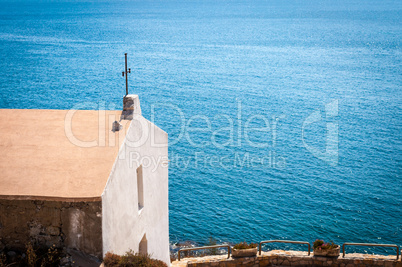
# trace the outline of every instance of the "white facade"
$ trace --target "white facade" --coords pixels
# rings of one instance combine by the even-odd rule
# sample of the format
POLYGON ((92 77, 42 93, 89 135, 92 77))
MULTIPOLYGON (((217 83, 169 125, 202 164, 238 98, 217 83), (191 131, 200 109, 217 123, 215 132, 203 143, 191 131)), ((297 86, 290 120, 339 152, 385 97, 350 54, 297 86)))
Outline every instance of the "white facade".
POLYGON ((168 134, 141 116, 138 96, 129 95, 125 98, 131 98, 133 110, 132 120, 105 188, 102 197, 102 224, 103 256, 109 251, 121 255, 131 249, 135 252, 151 254, 152 258, 161 260, 170 266, 169 239, 168 203, 168 134))

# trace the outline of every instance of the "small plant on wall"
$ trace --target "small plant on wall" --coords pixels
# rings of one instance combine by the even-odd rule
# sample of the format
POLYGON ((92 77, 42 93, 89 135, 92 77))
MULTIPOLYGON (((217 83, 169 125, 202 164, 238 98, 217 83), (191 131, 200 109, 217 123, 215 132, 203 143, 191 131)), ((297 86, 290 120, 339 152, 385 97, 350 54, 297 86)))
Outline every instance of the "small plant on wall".
POLYGON ((257 248, 257 244, 253 243, 248 244, 245 242, 242 242, 235 244, 233 248, 236 249, 248 249, 257 248))
POLYGON ((234 245, 232 253, 232 257, 251 257, 256 256, 257 252, 257 244, 253 243, 247 244, 246 242, 242 242, 235 245, 234 245))
POLYGON ((324 240, 318 239, 313 243, 314 255, 317 256, 339 256, 340 250, 340 246, 336 244, 332 241, 326 243, 324 240))

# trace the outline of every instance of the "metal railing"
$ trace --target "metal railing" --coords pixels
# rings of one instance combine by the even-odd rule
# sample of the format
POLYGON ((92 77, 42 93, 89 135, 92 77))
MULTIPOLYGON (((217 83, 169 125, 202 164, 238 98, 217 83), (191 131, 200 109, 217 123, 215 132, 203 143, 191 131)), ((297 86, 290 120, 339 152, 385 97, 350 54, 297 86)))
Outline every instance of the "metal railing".
POLYGON ((228 258, 230 258, 230 256, 231 250, 230 245, 215 245, 213 246, 206 246, 202 247, 188 248, 180 249, 178 252, 178 260, 179 262, 181 258, 180 256, 181 252, 187 251, 191 251, 205 249, 211 249, 215 248, 226 247, 228 250, 228 258))
MULTIPOLYGON (((397 261, 399 258, 399 248, 397 245, 393 244, 382 244, 360 243, 345 243, 342 245, 342 249, 343 257, 345 257, 345 246, 361 246, 382 247, 392 247, 396 248, 396 253, 397 261)), ((208 249, 219 248, 227 248, 228 250, 228 258, 230 258, 231 250, 231 249, 230 245, 215 245, 213 246, 206 246, 202 247, 188 248, 180 249, 178 252, 178 261, 180 261, 182 252, 189 251, 208 249)), ((269 240, 265 241, 261 241, 259 244, 259 255, 261 255, 262 251, 262 244, 271 243, 281 243, 300 244, 304 244, 308 245, 308 254, 310 257, 311 246, 309 242, 300 241, 280 240, 269 240)))
POLYGON ((351 246, 364 246, 387 247, 394 247, 396 248, 396 252, 397 260, 399 259, 399 247, 397 245, 393 244, 380 244, 362 243, 344 243, 342 247, 343 257, 345 257, 345 247, 346 245, 351 246))
POLYGON ((308 255, 310 255, 310 250, 311 246, 309 242, 299 241, 280 240, 269 240, 267 241, 261 241, 259 244, 259 255, 261 255, 262 248, 262 244, 269 243, 284 243, 301 244, 307 244, 308 246, 308 255))

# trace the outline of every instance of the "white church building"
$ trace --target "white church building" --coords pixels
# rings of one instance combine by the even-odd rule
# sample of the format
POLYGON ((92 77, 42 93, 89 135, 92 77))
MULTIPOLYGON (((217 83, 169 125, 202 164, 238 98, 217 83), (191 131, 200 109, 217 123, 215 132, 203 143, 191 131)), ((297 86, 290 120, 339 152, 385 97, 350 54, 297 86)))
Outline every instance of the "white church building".
POLYGON ((161 260, 170 265, 169 245, 168 196, 168 134, 140 115, 141 110, 138 95, 128 95, 123 99, 124 111, 88 110, 26 110, 4 109, 0 111, 0 245, 9 249, 24 249, 27 242, 49 246, 54 245, 74 249, 101 259, 108 252, 122 255, 130 249, 135 252, 151 254, 153 258, 161 260))

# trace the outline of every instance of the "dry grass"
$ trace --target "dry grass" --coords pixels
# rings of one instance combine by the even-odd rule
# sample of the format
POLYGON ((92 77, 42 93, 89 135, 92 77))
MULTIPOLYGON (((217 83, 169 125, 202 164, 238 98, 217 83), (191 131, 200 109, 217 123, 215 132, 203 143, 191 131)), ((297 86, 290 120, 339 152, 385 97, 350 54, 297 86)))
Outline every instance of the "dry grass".
POLYGON ((167 267, 167 265, 163 262, 159 260, 153 259, 152 259, 150 255, 144 255, 136 253, 130 250, 130 251, 125 254, 126 255, 121 256, 108 252, 105 256, 103 260, 106 267, 161 267, 167 267))

